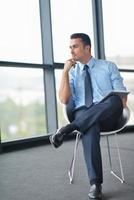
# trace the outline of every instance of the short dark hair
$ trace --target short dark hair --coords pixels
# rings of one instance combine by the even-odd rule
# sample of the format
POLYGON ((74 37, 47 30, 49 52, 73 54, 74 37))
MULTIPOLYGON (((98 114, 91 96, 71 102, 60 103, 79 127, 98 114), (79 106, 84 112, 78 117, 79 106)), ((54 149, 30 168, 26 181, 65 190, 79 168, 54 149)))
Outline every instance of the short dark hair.
POLYGON ((83 33, 75 33, 71 35, 70 38, 71 39, 73 39, 80 38, 84 44, 85 45, 89 45, 91 48, 91 40, 89 36, 87 34, 83 33))

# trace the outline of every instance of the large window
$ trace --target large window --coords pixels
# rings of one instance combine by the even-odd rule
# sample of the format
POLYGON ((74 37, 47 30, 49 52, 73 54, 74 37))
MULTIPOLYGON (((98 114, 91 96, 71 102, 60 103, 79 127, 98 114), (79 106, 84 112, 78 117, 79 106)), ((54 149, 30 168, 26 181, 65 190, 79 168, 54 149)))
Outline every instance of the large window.
POLYGON ((40 23, 39 4, 39 0, 0 0, 0 60, 3 61, 10 61, 28 63, 42 63, 42 55, 41 42, 40 23))
POLYGON ((51 5, 52 23, 53 41, 54 57, 54 61, 57 62, 63 62, 70 57, 69 46, 69 39, 71 34, 77 32, 83 32, 89 34, 91 38, 92 44, 92 51, 94 51, 93 30, 92 13, 92 9, 91 0, 61 0, 55 1, 57 0, 51 0, 51 5))
POLYGON ((43 76, 43 69, 9 68, 1 67, 0 70, 0 119, 2 139, 3 142, 11 140, 20 139, 39 136, 46 134, 45 111, 44 99, 43 76))
POLYGON ((106 58, 112 60, 116 62, 120 68, 124 68, 128 69, 129 68, 134 69, 134 38, 133 40, 134 32, 134 28, 132 20, 134 18, 134 14, 133 10, 134 6, 134 1, 130 0, 102 0, 103 6, 103 10, 104 30, 105 46, 105 50, 106 58))
MULTIPOLYGON (((133 38, 134 32, 134 28, 132 24, 132 20, 134 17, 133 6, 134 8, 134 2, 130 0, 107 0, 102 0, 103 4, 103 11, 104 29, 105 49, 106 59, 109 59, 113 61, 117 64, 120 69, 134 69, 134 42, 133 38)), ((131 112, 131 117, 129 123, 129 124, 134 125, 134 104, 133 106, 134 98, 134 78, 133 73, 121 73, 124 78, 125 84, 130 93, 128 97, 128 104, 130 108, 131 112)))
MULTIPOLYGON (((43 63, 42 52, 46 55, 47 48, 42 48, 42 39, 44 35, 51 35, 51 31, 49 34, 45 34, 43 30, 47 30, 49 23, 45 22, 41 34, 41 24, 40 17, 42 21, 48 19, 49 16, 47 12, 49 8, 49 1, 43 0, 0 0, 0 68, 0 125, 2 137, 2 142, 40 136, 46 134, 49 129, 50 131, 52 126, 56 127, 56 117, 53 118, 54 125, 51 124, 52 120, 51 115, 49 115, 50 107, 54 108, 55 104, 52 100, 52 95, 49 96, 49 89, 46 93, 47 105, 47 109, 45 112, 44 83, 48 86, 50 81, 50 87, 53 91, 53 81, 47 77, 54 78, 45 72, 43 64, 41 70, 37 65, 43 63), (29 63, 35 63, 34 68, 31 67, 34 65, 29 65, 29 63), (4 65, 1 61, 5 61, 4 65), (47 131, 46 124, 47 123, 48 130, 47 131), (42 5, 41 10, 39 5, 42 5), (45 82, 43 80, 45 76, 45 82)), ((131 22, 134 16, 133 9, 134 4, 132 0, 102 0, 103 9, 105 50, 106 58, 115 61, 119 67, 119 68, 134 69, 134 42, 133 37, 134 33, 134 29, 131 22)), ((69 40, 71 34, 77 32, 83 32, 87 34, 91 37, 92 47, 92 55, 94 56, 93 18, 92 15, 92 0, 50 0, 52 32, 54 63, 64 63, 66 59, 70 58, 69 40)), ((134 108, 133 104, 134 92, 134 83, 133 74, 125 72, 122 73, 127 87, 130 91, 129 100, 129 104, 131 111, 131 118, 129 124, 134 124, 134 108)), ((63 126, 67 121, 63 113, 63 109, 57 94, 58 127, 63 126)), ((56 91, 58 91, 62 70, 60 69, 55 69, 56 91)), ((47 44, 43 40, 43 44, 47 44)))

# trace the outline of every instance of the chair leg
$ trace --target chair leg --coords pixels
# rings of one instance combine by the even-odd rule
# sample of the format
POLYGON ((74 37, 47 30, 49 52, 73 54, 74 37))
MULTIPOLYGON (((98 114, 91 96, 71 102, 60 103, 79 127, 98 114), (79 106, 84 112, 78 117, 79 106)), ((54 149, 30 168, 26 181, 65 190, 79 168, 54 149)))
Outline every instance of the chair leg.
POLYGON ((120 169, 121 177, 118 175, 117 174, 114 170, 113 172, 112 162, 110 150, 109 139, 107 135, 107 145, 108 151, 109 161, 111 174, 115 176, 117 179, 121 181, 122 184, 124 181, 124 176, 122 164, 121 158, 120 151, 118 143, 117 133, 114 134, 115 138, 116 148, 117 150, 118 158, 120 169))
POLYGON ((70 167, 68 172, 70 184, 72 184, 74 179, 74 170, 76 157, 78 146, 80 140, 81 134, 80 132, 77 132, 76 137, 74 150, 72 159, 70 167))

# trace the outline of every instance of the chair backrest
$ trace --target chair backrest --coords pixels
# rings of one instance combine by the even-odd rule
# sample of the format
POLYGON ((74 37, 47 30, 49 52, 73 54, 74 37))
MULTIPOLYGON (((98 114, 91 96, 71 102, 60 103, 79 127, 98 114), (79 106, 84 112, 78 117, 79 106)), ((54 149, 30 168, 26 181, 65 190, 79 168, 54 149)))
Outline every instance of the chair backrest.
POLYGON ((123 110, 123 112, 120 118, 118 119, 116 127, 115 126, 114 130, 111 131, 101 132, 101 135, 113 134, 119 132, 120 131, 125 127, 129 120, 130 116, 130 111, 128 107, 124 107, 123 110))
POLYGON ((65 119, 69 122, 72 122, 74 119, 73 113, 74 107, 74 103, 72 99, 70 98, 69 102, 67 104, 63 104, 63 111, 65 119))

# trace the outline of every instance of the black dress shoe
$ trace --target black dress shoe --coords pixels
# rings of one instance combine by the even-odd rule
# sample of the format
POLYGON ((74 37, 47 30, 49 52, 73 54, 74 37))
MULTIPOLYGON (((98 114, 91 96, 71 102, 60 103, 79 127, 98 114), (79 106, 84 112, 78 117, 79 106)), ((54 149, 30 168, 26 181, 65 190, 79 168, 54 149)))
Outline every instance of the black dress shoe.
POLYGON ((88 195, 90 199, 102 199, 102 186, 99 184, 93 184, 92 186, 91 184, 90 190, 88 195))
POLYGON ((51 144, 56 148, 57 148, 62 145, 64 138, 65 138, 64 127, 62 128, 57 130, 55 134, 50 136, 49 139, 51 144))

